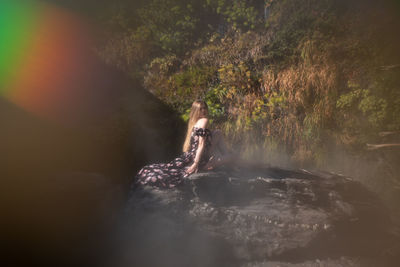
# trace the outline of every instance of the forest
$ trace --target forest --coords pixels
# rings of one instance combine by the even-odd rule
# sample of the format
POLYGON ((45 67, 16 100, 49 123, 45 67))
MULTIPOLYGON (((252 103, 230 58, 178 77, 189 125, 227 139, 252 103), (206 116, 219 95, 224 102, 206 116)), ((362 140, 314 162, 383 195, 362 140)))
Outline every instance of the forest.
POLYGON ((121 1, 104 1, 63 4, 80 11, 100 28, 95 51, 106 63, 115 66, 140 83, 149 91, 177 112, 185 122, 188 118, 191 102, 198 97, 207 101, 212 119, 212 127, 221 129, 228 139, 233 150, 248 159, 255 159, 281 166, 324 169, 358 177, 377 191, 392 191, 390 201, 398 194, 400 187, 397 141, 400 128, 400 36, 397 31, 400 25, 400 5, 398 1, 322 0, 175 0, 121 1))

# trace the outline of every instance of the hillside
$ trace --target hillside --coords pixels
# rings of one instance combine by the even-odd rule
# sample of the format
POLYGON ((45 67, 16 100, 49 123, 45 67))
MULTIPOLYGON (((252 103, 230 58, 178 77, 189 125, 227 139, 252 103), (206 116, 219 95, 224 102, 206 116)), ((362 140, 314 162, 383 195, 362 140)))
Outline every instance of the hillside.
POLYGON ((381 192, 390 191, 391 201, 398 193, 400 182, 398 165, 399 149, 389 147, 379 148, 366 144, 397 144, 400 127, 400 37, 397 32, 400 24, 399 11, 400 7, 396 1, 322 0, 239 0, 235 1, 213 0, 158 0, 133 2, 121 0, 113 3, 102 2, 92 9, 79 7, 81 12, 87 12, 101 27, 97 52, 107 63, 118 67, 132 77, 141 81, 145 88, 182 115, 184 121, 188 116, 188 110, 192 101, 198 97, 207 100, 212 116, 212 127, 221 129, 230 141, 231 147, 245 158, 265 161, 275 165, 325 169, 357 177, 371 187, 381 192))

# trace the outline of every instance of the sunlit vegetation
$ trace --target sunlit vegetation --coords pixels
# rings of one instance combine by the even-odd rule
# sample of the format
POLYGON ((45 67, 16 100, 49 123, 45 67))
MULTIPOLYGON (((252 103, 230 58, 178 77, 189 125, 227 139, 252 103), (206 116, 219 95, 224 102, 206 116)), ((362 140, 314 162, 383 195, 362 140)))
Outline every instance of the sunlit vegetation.
POLYGON ((120 68, 133 77, 140 79, 146 88, 181 114, 182 118, 187 120, 190 103, 197 98, 203 98, 209 104, 213 127, 222 129, 231 141, 232 147, 246 157, 275 161, 271 155, 286 154, 291 161, 301 165, 316 164, 323 167, 329 160, 330 149, 339 147, 352 153, 361 153, 367 142, 375 142, 380 131, 400 131, 400 58, 398 29, 399 21, 391 1, 285 0, 239 0, 235 1, 215 0, 154 0, 140 1, 136 6, 123 1, 109 9, 109 15, 101 18, 107 38, 97 49, 104 60, 120 68))

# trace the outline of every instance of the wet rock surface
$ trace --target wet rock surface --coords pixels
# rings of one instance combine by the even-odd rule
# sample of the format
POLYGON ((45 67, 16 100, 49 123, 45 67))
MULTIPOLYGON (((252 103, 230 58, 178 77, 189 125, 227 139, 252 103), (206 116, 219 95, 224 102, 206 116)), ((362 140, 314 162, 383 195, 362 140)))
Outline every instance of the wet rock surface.
POLYGON ((359 183, 345 177, 329 173, 312 173, 304 170, 292 171, 275 168, 266 168, 258 170, 225 171, 193 174, 181 187, 170 190, 161 190, 149 187, 140 187, 133 190, 127 206, 118 241, 119 247, 115 258, 118 266, 323 266, 327 264, 331 266, 363 266, 370 263, 378 263, 382 266, 390 266, 396 262, 399 240, 393 232, 394 227, 386 210, 378 198, 359 183))

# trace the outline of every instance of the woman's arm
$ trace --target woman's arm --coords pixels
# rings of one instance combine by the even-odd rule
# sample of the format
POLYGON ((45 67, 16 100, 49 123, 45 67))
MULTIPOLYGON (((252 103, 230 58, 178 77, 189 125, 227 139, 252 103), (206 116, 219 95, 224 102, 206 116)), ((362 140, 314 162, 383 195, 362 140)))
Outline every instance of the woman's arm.
POLYGON ((188 168, 186 172, 189 174, 194 173, 196 173, 198 170, 199 163, 204 149, 205 143, 205 137, 200 136, 199 143, 194 160, 193 164, 188 168))
MULTIPOLYGON (((193 164, 188 168, 186 172, 189 174, 194 173, 196 173, 198 170, 199 163, 204 150, 205 144, 205 138, 207 138, 203 136, 199 136, 199 140, 198 149, 197 147, 196 153, 193 164)), ((208 121, 208 119, 207 118, 203 118, 199 120, 197 124, 197 127, 205 129, 207 125, 208 121)))

